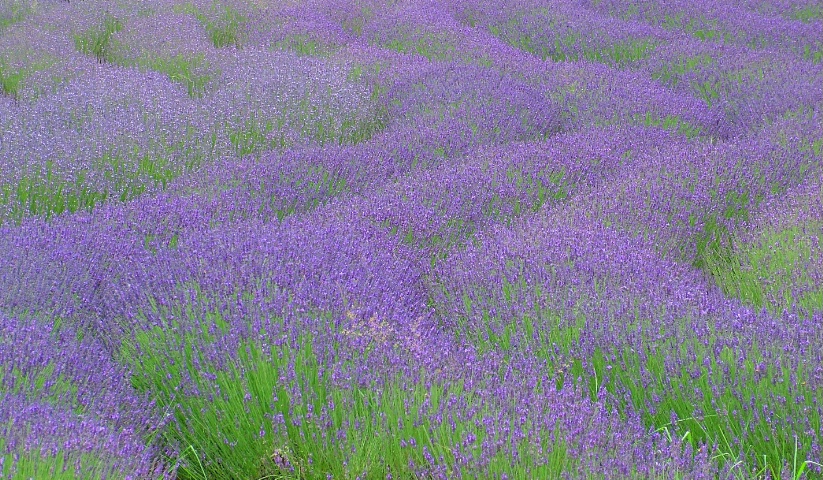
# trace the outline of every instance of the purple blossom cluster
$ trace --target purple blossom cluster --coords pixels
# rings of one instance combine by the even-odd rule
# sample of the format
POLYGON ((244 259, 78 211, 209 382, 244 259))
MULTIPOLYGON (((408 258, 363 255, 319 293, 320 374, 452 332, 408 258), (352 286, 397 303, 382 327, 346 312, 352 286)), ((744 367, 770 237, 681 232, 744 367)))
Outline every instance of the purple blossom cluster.
POLYGON ((819 59, 822 10, 808 0, 744 2, 462 0, 458 2, 156 0, 139 3, 14 1, 0 4, 0 478, 651 478, 819 478, 823 472, 823 168, 823 63, 819 59))

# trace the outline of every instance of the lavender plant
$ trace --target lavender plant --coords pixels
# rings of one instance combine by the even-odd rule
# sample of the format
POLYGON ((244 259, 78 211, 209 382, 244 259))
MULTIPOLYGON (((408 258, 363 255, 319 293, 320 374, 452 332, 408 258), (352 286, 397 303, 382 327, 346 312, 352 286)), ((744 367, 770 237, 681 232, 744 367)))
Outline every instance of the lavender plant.
POLYGON ((723 2, 468 0, 245 2, 236 0, 32 2, 0 1, 0 475, 11 478, 263 479, 458 478, 816 479, 822 476, 823 360, 822 176, 823 102, 819 8, 808 0, 723 2))

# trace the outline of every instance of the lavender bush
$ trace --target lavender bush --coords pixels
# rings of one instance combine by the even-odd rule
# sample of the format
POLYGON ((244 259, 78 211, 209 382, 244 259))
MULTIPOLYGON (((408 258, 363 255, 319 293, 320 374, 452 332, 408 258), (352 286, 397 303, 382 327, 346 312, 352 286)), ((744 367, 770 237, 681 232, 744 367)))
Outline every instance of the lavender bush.
POLYGON ((676 479, 823 478, 823 65, 820 6, 806 0, 728 2, 527 0, 246 2, 237 0, 59 1, 0 0, 0 478, 246 479, 611 478, 676 479))

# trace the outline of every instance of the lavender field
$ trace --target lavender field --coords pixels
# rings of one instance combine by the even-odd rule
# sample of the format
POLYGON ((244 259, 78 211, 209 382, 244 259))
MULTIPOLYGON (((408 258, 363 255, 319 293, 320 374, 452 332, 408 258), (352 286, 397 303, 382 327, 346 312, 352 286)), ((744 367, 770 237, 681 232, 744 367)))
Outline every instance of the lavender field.
POLYGON ((177 479, 181 480, 352 479, 823 479, 823 4, 818 0, 0 0, 0 479, 177 479))

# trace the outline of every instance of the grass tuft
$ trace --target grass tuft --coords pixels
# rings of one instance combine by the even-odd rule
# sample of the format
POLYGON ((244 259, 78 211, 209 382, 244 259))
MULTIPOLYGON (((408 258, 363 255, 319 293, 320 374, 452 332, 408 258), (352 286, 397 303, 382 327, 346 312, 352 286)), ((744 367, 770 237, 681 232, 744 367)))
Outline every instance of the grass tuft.
POLYGON ((275 43, 273 47, 277 49, 292 51, 299 56, 320 57, 327 57, 331 55, 340 48, 336 45, 318 40, 307 34, 293 34, 275 43))
POLYGON ((765 308, 777 315, 790 310, 793 306, 799 308, 801 313, 810 314, 815 311, 823 311, 823 288, 809 274, 806 268, 806 263, 814 258, 814 245, 823 243, 823 224, 797 225, 777 231, 768 230, 762 233, 754 243, 741 246, 734 253, 726 256, 714 255, 707 257, 707 266, 718 284, 727 295, 737 298, 759 309, 765 308))
POLYGON ((202 73, 204 69, 208 65, 203 54, 192 56, 186 56, 179 54, 174 56, 161 56, 147 55, 140 58, 137 62, 141 68, 148 69, 165 74, 168 78, 174 82, 182 84, 186 87, 188 95, 193 98, 202 97, 208 84, 212 80, 212 76, 206 73, 202 73))
POLYGON ((107 14, 99 25, 90 28, 79 34, 75 34, 74 39, 76 49, 83 54, 96 57, 99 63, 114 63, 114 57, 111 51, 111 38, 113 34, 119 32, 124 28, 124 24, 118 19, 107 14))
POLYGON ((207 31, 208 36, 215 48, 235 47, 240 49, 245 39, 245 27, 248 19, 238 11, 229 5, 224 5, 214 2, 208 11, 201 10, 191 3, 178 4, 174 6, 174 12, 186 14, 195 16, 207 31))
POLYGON ((0 88, 3 94, 16 98, 17 98, 24 81, 28 74, 23 70, 12 70, 0 62, 0 88))

